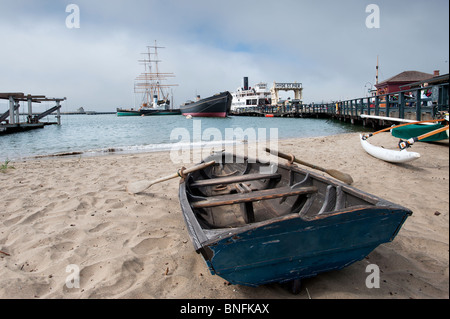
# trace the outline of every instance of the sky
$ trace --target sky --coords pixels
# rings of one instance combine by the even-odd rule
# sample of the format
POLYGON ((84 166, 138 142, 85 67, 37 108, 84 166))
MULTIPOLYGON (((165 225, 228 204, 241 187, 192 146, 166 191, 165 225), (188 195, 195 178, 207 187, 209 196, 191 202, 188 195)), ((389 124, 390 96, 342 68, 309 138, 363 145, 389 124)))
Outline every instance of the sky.
MULTIPOLYGON (((414 70, 429 73, 439 69, 441 75, 449 72, 449 0, 340 0, 220 0, 23 0, 0 0, 0 92, 19 92, 50 97, 67 97, 62 111, 72 111, 80 107, 92 111, 114 111, 118 107, 134 107, 138 101, 134 93, 134 80, 144 69, 138 62, 147 46, 156 43, 164 48, 159 51, 160 71, 176 74, 168 83, 179 85, 173 88, 174 104, 178 105, 199 95, 206 97, 222 91, 234 91, 241 86, 243 77, 249 77, 250 87, 259 82, 267 82, 270 89, 273 82, 297 82, 303 85, 303 99, 304 103, 340 100, 363 97, 375 83, 377 56, 379 60, 379 81, 384 80, 403 71, 414 70), (71 3, 79 8, 79 28, 69 28, 66 22, 69 16, 71 23, 75 11, 66 10, 71 3), (370 4, 376 4, 378 11, 366 10, 370 4)), ((0 102, 0 111, 8 107, 6 102, 0 102)))

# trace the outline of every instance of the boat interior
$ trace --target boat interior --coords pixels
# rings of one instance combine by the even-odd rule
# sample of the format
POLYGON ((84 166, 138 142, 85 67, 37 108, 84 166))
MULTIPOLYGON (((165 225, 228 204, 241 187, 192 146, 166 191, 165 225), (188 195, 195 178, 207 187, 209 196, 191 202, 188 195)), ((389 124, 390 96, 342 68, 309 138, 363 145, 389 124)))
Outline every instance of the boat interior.
POLYGON ((216 160, 216 164, 205 169, 190 174, 186 181, 186 190, 188 199, 192 209, 202 228, 207 229, 230 228, 239 227, 276 218, 293 214, 299 214, 304 220, 311 220, 319 215, 323 215, 338 211, 345 211, 346 208, 356 206, 373 206, 378 202, 375 198, 368 196, 331 179, 316 174, 290 165, 263 164, 243 158, 234 158, 233 163, 224 163, 216 160))

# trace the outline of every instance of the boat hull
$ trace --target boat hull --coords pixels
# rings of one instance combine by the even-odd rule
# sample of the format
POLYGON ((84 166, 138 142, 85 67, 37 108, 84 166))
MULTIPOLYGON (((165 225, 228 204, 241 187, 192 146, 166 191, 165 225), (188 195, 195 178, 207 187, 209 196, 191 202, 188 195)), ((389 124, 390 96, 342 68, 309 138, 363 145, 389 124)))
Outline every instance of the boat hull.
POLYGON ((117 109, 117 116, 147 116, 168 115, 181 115, 181 111, 179 109, 169 110, 131 110, 117 109))
MULTIPOLYGON (((360 191, 339 182, 331 182, 332 187, 340 187, 347 196, 345 203, 355 201, 354 206, 335 209, 314 215, 308 215, 301 210, 274 218, 249 223, 242 226, 219 227, 207 228, 199 216, 204 216, 205 211, 199 211, 189 200, 192 195, 191 181, 180 183, 179 195, 181 206, 188 231, 196 251, 202 254, 212 274, 218 275, 233 284, 245 285, 254 287, 270 283, 281 283, 311 277, 323 272, 341 269, 364 258, 380 244, 392 241, 398 233, 406 219, 412 212, 405 208, 360 191), (365 205, 365 201, 376 203, 372 205, 365 205), (361 197, 361 202, 356 198, 361 197)), ((281 199, 270 199, 267 205, 273 208, 279 202, 289 200, 281 199)), ((322 176, 314 175, 313 180, 327 183, 328 179, 322 176)), ((283 169, 303 172, 308 178, 312 173, 296 168, 283 168, 283 169)), ((261 205, 260 200, 255 206, 261 205)), ((295 203, 301 201, 300 197, 295 203)))
POLYGON ((189 104, 181 107, 181 111, 182 115, 187 116, 189 115, 193 117, 219 117, 223 118, 228 116, 231 107, 232 97, 229 92, 222 92, 222 93, 200 100, 194 103, 189 104))
POLYGON ((117 109, 117 116, 121 116, 119 117, 126 116, 141 116, 141 113, 139 111, 129 110, 117 109))
POLYGON ((409 152, 405 149, 406 150, 392 150, 383 148, 370 144, 367 140, 363 139, 363 135, 360 133, 360 141, 363 148, 367 153, 374 157, 388 162, 395 163, 403 163, 410 162, 419 158, 420 158, 420 154, 416 152, 409 152))
POLYGON ((275 282, 283 282, 311 277, 323 272, 341 269, 355 262, 363 259, 379 245, 391 241, 406 218, 406 214, 402 211, 376 210, 357 211, 351 212, 342 212, 338 215, 321 220, 305 221, 298 217, 275 222, 254 230, 236 234, 232 237, 224 239, 207 247, 213 252, 213 256, 210 260, 210 270, 214 273, 235 284, 254 286, 275 282))

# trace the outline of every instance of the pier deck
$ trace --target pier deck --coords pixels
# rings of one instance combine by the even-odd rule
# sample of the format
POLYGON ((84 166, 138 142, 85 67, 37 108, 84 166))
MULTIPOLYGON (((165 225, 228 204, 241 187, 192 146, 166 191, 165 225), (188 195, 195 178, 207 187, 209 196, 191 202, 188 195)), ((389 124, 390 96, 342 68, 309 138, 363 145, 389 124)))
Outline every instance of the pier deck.
POLYGON ((60 102, 66 100, 66 98, 48 98, 42 95, 26 95, 23 93, 0 93, 0 99, 9 100, 9 110, 2 114, 0 114, 0 135, 20 132, 42 128, 47 125, 54 124, 60 125, 60 109, 61 107, 60 102), (55 106, 37 115, 32 112, 32 103, 40 103, 44 101, 51 101, 56 102, 55 106), (20 102, 27 102, 28 106, 27 118, 27 122, 20 122, 19 116, 20 114, 20 102), (53 113, 56 112, 57 123, 44 123, 38 122, 43 118, 53 113))
POLYGON ((386 94, 341 101, 335 101, 328 103, 293 104, 273 106, 263 106, 247 107, 235 110, 231 115, 242 116, 289 117, 302 118, 331 118, 355 124, 360 124, 364 126, 370 126, 375 128, 386 127, 399 122, 410 122, 434 119, 440 116, 444 112, 449 112, 449 105, 448 90, 449 82, 448 75, 441 77, 441 82, 433 84, 429 84, 423 88, 423 83, 418 83, 416 88, 412 83, 410 88, 402 91, 386 94))

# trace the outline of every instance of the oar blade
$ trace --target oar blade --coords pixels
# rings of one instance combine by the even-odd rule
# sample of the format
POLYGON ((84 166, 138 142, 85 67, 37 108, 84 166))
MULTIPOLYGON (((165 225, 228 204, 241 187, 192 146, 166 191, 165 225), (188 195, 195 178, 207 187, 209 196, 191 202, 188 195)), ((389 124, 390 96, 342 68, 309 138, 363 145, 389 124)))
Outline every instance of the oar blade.
POLYGON ((130 194, 137 194, 142 192, 149 188, 151 186, 151 182, 143 180, 141 181, 139 181, 131 183, 127 185, 127 192, 130 194))
POLYGON ((340 171, 332 169, 327 169, 326 172, 331 176, 349 185, 353 184, 353 180, 351 176, 350 175, 340 171))

